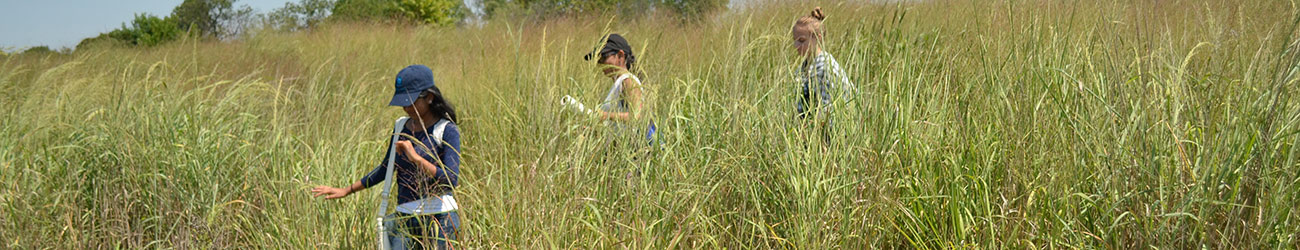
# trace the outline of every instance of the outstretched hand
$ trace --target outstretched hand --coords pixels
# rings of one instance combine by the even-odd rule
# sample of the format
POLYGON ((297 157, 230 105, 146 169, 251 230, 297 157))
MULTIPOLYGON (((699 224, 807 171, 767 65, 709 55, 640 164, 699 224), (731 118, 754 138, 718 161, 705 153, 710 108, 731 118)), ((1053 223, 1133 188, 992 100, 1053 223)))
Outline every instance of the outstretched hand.
POLYGON ((575 98, 568 95, 566 95, 561 98, 561 107, 573 109, 579 113, 589 115, 595 115, 591 109, 587 109, 584 105, 575 98))
POLYGON ((323 196, 327 199, 336 199, 345 197, 350 194, 347 189, 342 188, 338 188, 327 186, 315 186, 311 191, 313 193, 313 197, 319 197, 323 196))

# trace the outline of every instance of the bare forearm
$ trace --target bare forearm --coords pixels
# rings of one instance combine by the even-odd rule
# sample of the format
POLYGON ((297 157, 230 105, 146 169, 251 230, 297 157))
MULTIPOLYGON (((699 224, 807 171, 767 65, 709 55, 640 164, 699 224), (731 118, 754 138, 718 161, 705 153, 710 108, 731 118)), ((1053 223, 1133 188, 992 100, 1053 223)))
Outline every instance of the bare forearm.
POLYGON ((345 197, 355 192, 365 189, 365 186, 359 181, 358 181, 349 186, 336 188, 337 187, 325 186, 323 185, 314 187, 311 191, 314 197, 319 197, 323 196, 327 199, 337 199, 345 197))
POLYGON ((346 187, 345 190, 346 190, 348 194, 354 193, 358 191, 360 191, 366 188, 362 183, 361 181, 357 181, 352 184, 346 187))
POLYGON ((420 157, 414 152, 412 151, 407 153, 408 157, 407 157, 408 161, 413 163, 417 165, 421 169, 425 170, 429 176, 434 176, 438 171, 436 164, 430 162, 422 157, 420 157), (409 157, 413 155, 415 157, 409 157))
POLYGON ((626 121, 630 121, 630 113, 626 112, 600 112, 600 118, 607 120, 626 121))

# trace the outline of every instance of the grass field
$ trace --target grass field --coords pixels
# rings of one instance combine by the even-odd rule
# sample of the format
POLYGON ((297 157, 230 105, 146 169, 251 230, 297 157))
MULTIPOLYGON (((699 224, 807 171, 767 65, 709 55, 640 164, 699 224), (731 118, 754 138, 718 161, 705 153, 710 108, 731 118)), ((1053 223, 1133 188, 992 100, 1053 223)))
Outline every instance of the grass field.
POLYGON ((66 55, 12 56, 0 60, 0 244, 4 248, 371 248, 377 191, 368 190, 334 202, 310 197, 311 185, 348 185, 380 162, 392 121, 404 113, 386 105, 396 72, 410 63, 433 67, 438 85, 462 114, 464 162, 460 189, 463 247, 472 248, 1052 248, 1300 248, 1300 98, 1296 1, 929 1, 886 4, 821 3, 828 16, 826 50, 836 56, 860 88, 856 101, 837 103, 835 136, 824 142, 791 117, 796 87, 792 69, 797 63, 789 36, 791 21, 816 6, 812 3, 772 5, 733 11, 696 25, 682 25, 661 17, 626 22, 615 19, 496 20, 481 27, 442 28, 339 24, 296 34, 263 34, 232 42, 183 41, 149 49, 99 49, 66 55), (560 109, 557 98, 568 93, 594 104, 610 83, 582 58, 604 32, 623 32, 636 49, 644 81, 649 85, 662 144, 655 149, 625 145, 628 137, 560 109))

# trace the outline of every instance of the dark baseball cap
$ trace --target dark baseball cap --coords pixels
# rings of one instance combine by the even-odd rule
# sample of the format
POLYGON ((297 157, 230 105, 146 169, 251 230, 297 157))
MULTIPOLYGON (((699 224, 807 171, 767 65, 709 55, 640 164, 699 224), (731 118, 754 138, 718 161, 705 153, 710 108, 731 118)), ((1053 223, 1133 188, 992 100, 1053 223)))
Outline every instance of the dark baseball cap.
POLYGON ((434 79, 431 69, 424 65, 410 65, 403 69, 397 74, 395 82, 395 93, 389 104, 391 106, 399 106, 404 107, 412 105, 419 96, 419 94, 427 89, 434 87, 434 79))
POLYGON ((607 36, 605 44, 600 48, 584 56, 584 60, 600 59, 601 56, 609 52, 622 51, 628 55, 632 55, 632 48, 627 41, 620 35, 616 33, 607 36))

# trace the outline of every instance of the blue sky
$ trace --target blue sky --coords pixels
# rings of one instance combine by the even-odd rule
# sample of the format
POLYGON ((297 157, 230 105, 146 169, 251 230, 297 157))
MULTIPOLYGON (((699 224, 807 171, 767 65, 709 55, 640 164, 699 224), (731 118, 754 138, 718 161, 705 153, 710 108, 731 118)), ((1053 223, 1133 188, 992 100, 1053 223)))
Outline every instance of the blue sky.
MULTIPOLYGON (((132 19, 136 13, 147 13, 159 16, 169 15, 172 9, 183 1, 181 0, 5 0, 0 0, 0 49, 11 51, 33 46, 46 45, 54 49, 65 47, 73 47, 83 39, 121 27, 123 23, 132 19)), ((283 6, 289 0, 243 0, 236 3, 240 5, 249 5, 259 12, 264 13, 283 6)))

